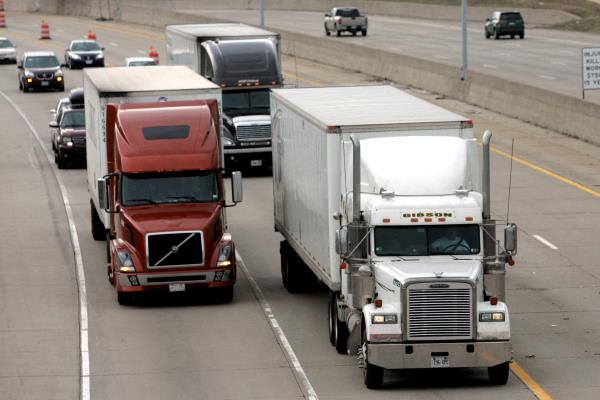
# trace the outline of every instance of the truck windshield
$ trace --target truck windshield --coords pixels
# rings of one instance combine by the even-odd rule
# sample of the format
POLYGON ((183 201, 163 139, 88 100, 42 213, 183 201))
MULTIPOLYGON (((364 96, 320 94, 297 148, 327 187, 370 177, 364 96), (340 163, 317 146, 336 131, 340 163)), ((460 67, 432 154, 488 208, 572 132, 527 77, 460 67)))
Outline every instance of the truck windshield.
POLYGON ((122 177, 122 206, 132 206, 152 204, 177 203, 190 203, 213 202, 219 199, 216 171, 189 171, 191 172, 129 174, 122 177))
POLYGON ((378 227, 374 228, 375 240, 375 253, 379 256, 418 256, 441 255, 471 255, 480 253, 480 238, 478 225, 448 225, 446 226, 392 226, 378 227))
POLYGON ((239 91, 223 92, 223 111, 228 114, 268 114, 270 106, 269 99, 269 90, 252 90, 250 91, 239 91))

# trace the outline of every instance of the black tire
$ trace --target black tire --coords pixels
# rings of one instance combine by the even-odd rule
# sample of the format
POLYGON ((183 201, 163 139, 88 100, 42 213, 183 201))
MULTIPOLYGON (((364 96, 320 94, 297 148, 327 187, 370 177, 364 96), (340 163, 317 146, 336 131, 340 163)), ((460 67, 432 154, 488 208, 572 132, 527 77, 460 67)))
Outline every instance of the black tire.
POLYGON ((216 294, 215 298, 217 302, 222 303, 228 303, 232 302, 234 295, 234 287, 233 285, 225 287, 216 289, 215 288, 216 294))
POLYGON ((495 34, 495 38, 497 41, 500 37, 500 35, 498 31, 496 29, 495 34))
POLYGON ((355 36, 357 35, 357 32, 356 31, 352 31, 352 35, 355 36))
POLYGON ((524 39, 524 32, 521 32, 519 35, 520 39, 524 39))
POLYGON ((54 155, 54 160, 55 164, 58 164, 58 159, 59 161, 58 155, 58 151, 53 145, 54 155))
POLYGON ((489 380, 492 385, 502 385, 506 384, 508 379, 509 373, 509 362, 504 362, 504 363, 488 368, 488 372, 489 380))
POLYGON ((367 36, 367 30, 365 29, 363 30, 361 30, 362 37, 363 36, 367 36))
POLYGON ((335 330, 334 345, 336 349, 337 353, 347 355, 347 345, 349 334, 348 328, 344 321, 339 321, 338 313, 337 296, 336 296, 333 310, 334 312, 335 330))
POLYGON ((329 30, 328 30, 326 25, 324 25, 325 32, 326 36, 330 36, 330 34, 331 34, 329 30))
POLYGON ((60 86, 59 87, 59 92, 63 92, 65 91, 65 87, 64 84, 60 86))
POLYGON ((489 39, 491 35, 490 34, 486 28, 485 31, 485 38, 488 39, 489 39))
POLYGON ((329 340, 332 346, 335 346, 336 333, 337 325, 337 320, 335 319, 336 309, 336 297, 337 297, 335 292, 331 291, 329 300, 328 305, 328 322, 329 340))
POLYGON ((380 388, 383 384, 384 368, 374 365, 369 363, 368 358, 367 343, 366 334, 366 330, 363 322, 362 333, 362 343, 361 343, 364 360, 363 371, 363 376, 364 382, 367 388, 372 389, 376 389, 380 388))
POLYGON ((92 201, 90 199, 91 226, 92 236, 96 241, 106 240, 106 234, 107 236, 106 230, 100 218, 92 201))
POLYGON ((315 290, 318 282, 316 277, 310 269, 303 261, 300 257, 289 244, 287 241, 282 241, 280 245, 282 276, 283 286, 291 293, 298 293, 315 290))
POLYGON ((68 165, 67 161, 65 161, 62 157, 60 153, 60 150, 58 150, 56 154, 57 154, 57 165, 58 169, 66 169, 68 165))
POLYGON ((123 306, 131 305, 134 304, 135 300, 135 293, 127 292, 117 292, 117 299, 119 304, 123 306))
POLYGON ((284 288, 288 289, 287 261, 288 262, 287 242, 285 241, 281 241, 280 244, 280 261, 281 269, 282 281, 284 288))
POLYGON ((19 80, 19 90, 22 91, 23 91, 23 85, 21 80, 19 80))
POLYGON ((337 37, 340 37, 341 35, 341 31, 336 29, 336 33, 337 37))

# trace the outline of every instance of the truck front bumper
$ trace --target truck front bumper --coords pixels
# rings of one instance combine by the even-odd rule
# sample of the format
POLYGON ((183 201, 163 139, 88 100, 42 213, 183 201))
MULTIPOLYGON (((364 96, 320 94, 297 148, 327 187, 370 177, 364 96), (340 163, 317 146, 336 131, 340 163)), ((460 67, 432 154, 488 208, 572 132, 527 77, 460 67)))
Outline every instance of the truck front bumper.
POLYGON ((368 357, 369 363, 388 369, 416 369, 432 367, 432 356, 439 355, 448 355, 450 368, 471 367, 488 367, 495 366, 512 359, 512 343, 508 341, 475 341, 471 342, 441 343, 412 343, 408 344, 398 343, 369 343, 368 348, 368 357))
POLYGON ((231 286, 235 283, 236 277, 236 268, 231 268, 203 270, 170 272, 128 273, 116 273, 117 291, 130 292, 161 291, 171 291, 171 285, 178 284, 184 284, 184 291, 202 288, 213 288, 231 286))
POLYGON ((254 148, 225 148, 224 153, 225 164, 230 168, 235 167, 243 168, 252 167, 272 167, 272 158, 271 147, 256 147, 254 148))

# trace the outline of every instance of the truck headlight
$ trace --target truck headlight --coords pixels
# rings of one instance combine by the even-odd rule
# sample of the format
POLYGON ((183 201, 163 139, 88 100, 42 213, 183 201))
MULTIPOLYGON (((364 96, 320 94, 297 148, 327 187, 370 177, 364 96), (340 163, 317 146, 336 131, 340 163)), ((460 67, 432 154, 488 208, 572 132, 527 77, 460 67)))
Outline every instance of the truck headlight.
POLYGON ((232 262, 231 263, 232 247, 231 245, 224 245, 220 250, 218 259, 217 263, 217 267, 227 267, 231 266, 232 262))
POLYGON ((234 141, 226 137, 223 137, 223 142, 224 146, 228 147, 232 147, 236 145, 235 144, 234 141))
POLYGON ((396 324, 397 322, 397 315, 395 314, 377 314, 372 316, 372 323, 375 324, 396 324))
POLYGON ((135 268, 131 256, 128 252, 124 251, 117 251, 117 262, 119 269, 120 272, 127 272, 125 273, 135 272, 135 268))
POLYGON ((479 313, 479 321, 482 322, 501 322, 505 321, 505 316, 504 312, 483 312, 479 313))

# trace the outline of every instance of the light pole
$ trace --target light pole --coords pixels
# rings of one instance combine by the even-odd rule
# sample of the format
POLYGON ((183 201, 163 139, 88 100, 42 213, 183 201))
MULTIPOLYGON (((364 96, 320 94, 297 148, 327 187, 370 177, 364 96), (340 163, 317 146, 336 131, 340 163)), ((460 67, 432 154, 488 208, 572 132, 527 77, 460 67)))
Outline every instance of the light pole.
POLYGON ((263 30, 264 28, 264 0, 260 0, 259 3, 260 21, 260 26, 263 30))
POLYGON ((462 56, 461 75, 460 79, 464 81, 467 76, 467 0, 461 0, 461 12, 462 34, 462 56))

